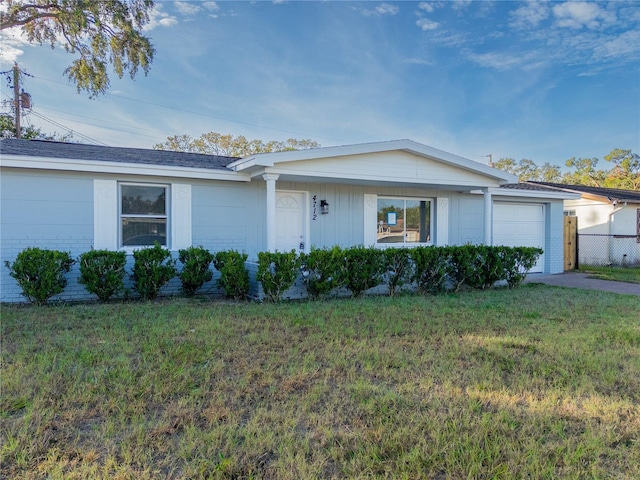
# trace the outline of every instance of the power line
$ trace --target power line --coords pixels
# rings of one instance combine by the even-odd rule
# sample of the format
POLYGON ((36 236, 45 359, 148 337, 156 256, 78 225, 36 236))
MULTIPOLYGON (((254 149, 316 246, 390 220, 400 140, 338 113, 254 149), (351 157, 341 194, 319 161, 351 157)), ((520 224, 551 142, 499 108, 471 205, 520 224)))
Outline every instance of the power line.
POLYGON ((50 123, 60 128, 62 128, 68 131, 73 135, 76 135, 83 139, 88 140, 94 143, 106 146, 110 146, 109 145, 101 141, 80 133, 68 127, 45 116, 33 110, 29 113, 37 117, 50 123))
MULTIPOLYGON (((95 118, 82 115, 70 112, 64 111, 59 110, 48 107, 39 106, 39 109, 42 109, 50 111, 55 112, 71 115, 75 117, 85 118, 90 120, 94 120, 99 122, 113 124, 122 126, 122 122, 114 122, 102 119, 95 118)), ((165 132, 137 127, 135 127, 137 130, 150 132, 155 133, 162 136, 166 136, 165 132)), ((88 123, 85 124, 95 126, 101 128, 109 128, 99 125, 88 123)), ((67 120, 73 120, 72 118, 67 120)), ((119 131, 125 131, 124 129, 119 131)), ((133 133, 132 131, 128 133, 133 133)))
MULTIPOLYGON (((57 117, 68 121, 72 121, 78 124, 92 126, 97 128, 123 132, 125 133, 157 139, 161 139, 167 136, 162 132, 145 129, 140 129, 147 131, 156 133, 159 135, 148 135, 146 134, 133 132, 129 130, 115 128, 97 124, 79 121, 74 118, 57 117)), ((83 137, 92 141, 106 145, 107 144, 91 137, 84 135, 73 129, 60 123, 55 121, 42 113, 37 112, 32 109, 30 113, 32 113, 37 117, 42 119, 52 124, 69 131, 80 137, 83 137)), ((68 114, 74 117, 80 117, 101 122, 110 123, 120 125, 119 123, 103 120, 58 110, 45 107, 39 107, 44 109, 68 114)), ((4 95, 10 98, 8 94, 0 91, 4 95)))
MULTIPOLYGON (((103 129, 118 131, 135 135, 143 136, 156 139, 161 138, 156 135, 151 135, 140 133, 136 133, 129 130, 122 129, 101 125, 99 125, 87 122, 83 122, 74 118, 63 118, 66 120, 72 121, 79 124, 87 125, 103 129)), ((86 117, 69 112, 61 112, 77 117, 87 118, 95 120, 118 125, 118 123, 114 122, 106 121, 98 119, 94 119, 90 117, 86 117)), ((39 107, 54 111, 58 111, 58 110, 41 107, 39 107)), ((161 132, 155 131, 160 135, 166 136, 161 132)), ((155 132, 152 130, 141 129, 146 131, 155 132)))
MULTIPOLYGON (((319 138, 317 136, 289 130, 272 127, 251 123, 211 114, 181 108, 157 103, 108 92, 104 95, 106 95, 120 99, 130 101, 146 104, 158 107, 205 117, 217 119, 248 126, 290 134, 298 136, 313 137, 319 138)), ((68 83, 59 82, 54 80, 42 77, 34 76, 36 79, 71 87, 68 83)), ((326 137, 321 137, 328 140, 338 142, 343 142, 345 141, 326 137)))

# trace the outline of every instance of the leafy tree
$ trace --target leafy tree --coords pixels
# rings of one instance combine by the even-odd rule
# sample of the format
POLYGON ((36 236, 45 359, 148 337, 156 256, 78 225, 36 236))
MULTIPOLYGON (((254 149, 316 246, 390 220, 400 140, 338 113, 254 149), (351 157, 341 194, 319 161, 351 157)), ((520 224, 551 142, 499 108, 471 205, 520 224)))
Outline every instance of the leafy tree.
POLYGON ((76 84, 78 91, 86 90, 91 98, 108 91, 110 81, 107 72, 107 64, 111 64, 116 74, 121 78, 126 70, 133 79, 141 67, 147 74, 153 59, 155 51, 149 39, 142 34, 142 29, 149 21, 149 14, 154 4, 153 0, 111 0, 107 1, 79 0, 6 0, 4 10, 0 15, 0 30, 16 27, 21 27, 30 43, 49 43, 53 49, 57 42, 62 42, 66 51, 79 56, 64 72, 72 82, 76 84))
MULTIPOLYGON (((56 132, 52 134, 47 134, 43 132, 38 128, 30 125, 25 127, 21 125, 21 138, 29 140, 34 139, 43 140, 68 141, 72 138, 72 134, 61 135, 56 132)), ((16 128, 14 118, 11 114, 4 113, 0 115, 0 138, 16 138, 16 128)))
POLYGON ((599 162, 598 158, 577 158, 573 157, 565 162, 567 167, 574 169, 575 170, 562 176, 562 183, 600 187, 604 186, 604 181, 607 175, 607 171, 596 169, 599 162))
POLYGON ((539 167, 534 161, 527 159, 522 159, 517 162, 512 158, 502 158, 495 163, 495 168, 499 169, 518 176, 519 181, 535 181, 556 182, 560 181, 561 177, 560 167, 546 163, 539 167))
POLYGON ((609 169, 598 168, 600 160, 596 158, 572 158, 566 161, 565 165, 572 170, 562 174, 559 166, 546 163, 539 167, 533 160, 523 159, 517 162, 512 158, 502 158, 495 163, 496 168, 518 176, 520 181, 540 181, 602 187, 636 190, 640 189, 640 155, 636 154, 629 150, 615 148, 603 158, 608 162, 612 163, 613 167, 609 169))
MULTIPOLYGON (((9 114, 0 114, 0 138, 16 138, 16 127, 13 115, 9 114)), ((41 139, 45 137, 41 130, 30 125, 26 127, 21 127, 21 138, 26 139, 41 139)))
POLYGON ((258 139, 250 140, 243 136, 234 136, 230 134, 223 135, 215 132, 208 132, 195 139, 186 134, 171 136, 163 143, 154 145, 153 149, 176 151, 236 157, 245 157, 261 153, 277 152, 316 148, 321 147, 318 143, 309 139, 300 140, 291 138, 284 141, 271 141, 265 142, 258 139))
POLYGON ((640 155, 634 153, 630 150, 624 150, 616 148, 603 158, 607 161, 611 162, 615 165, 605 180, 605 186, 613 188, 617 188, 633 190, 640 190, 640 155))

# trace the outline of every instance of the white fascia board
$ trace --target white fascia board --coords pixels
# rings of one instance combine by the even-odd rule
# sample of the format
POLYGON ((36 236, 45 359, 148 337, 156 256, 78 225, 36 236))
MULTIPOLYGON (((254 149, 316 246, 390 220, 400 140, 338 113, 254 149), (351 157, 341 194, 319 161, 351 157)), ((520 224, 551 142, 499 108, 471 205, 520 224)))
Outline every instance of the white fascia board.
POLYGON ((421 144, 407 139, 390 141, 312 149, 270 153, 255 155, 232 163, 228 166, 235 170, 240 171, 257 167, 272 167, 277 163, 283 163, 343 156, 358 155, 400 150, 431 158, 437 161, 497 179, 503 183, 512 183, 517 182, 517 176, 501 171, 466 158, 421 144))
POLYGON ((5 167, 47 170, 67 171, 97 173, 125 174, 164 177, 201 179, 212 180, 223 180, 245 182, 250 182, 250 176, 245 174, 232 171, 224 171, 200 168, 192 168, 173 166, 112 162, 44 157, 9 155, 3 155, 0 162, 0 166, 5 167))
MULTIPOLYGON (((519 197, 561 200, 570 200, 580 198, 580 195, 567 192, 563 192, 545 191, 509 189, 503 188, 489 188, 488 191, 494 197, 519 197)), ((484 192, 480 190, 471 191, 472 194, 483 194, 484 192)))
MULTIPOLYGON (((436 181, 429 179, 410 179, 406 180, 398 179, 390 179, 385 176, 375 175, 371 175, 367 173, 343 173, 329 177, 326 172, 318 173, 311 171, 307 171, 303 173, 297 171, 294 176, 308 178, 323 179, 327 181, 335 180, 338 181, 345 181, 368 182, 381 185, 387 182, 394 184, 440 186, 466 188, 477 188, 481 187, 478 182, 470 181, 461 181, 457 178, 450 181, 439 179, 436 181)), ((280 180, 285 180, 287 175, 291 174, 291 171, 286 169, 286 167, 280 168, 274 168, 262 169, 252 173, 252 178, 258 178, 265 173, 271 173, 280 175, 280 180)))

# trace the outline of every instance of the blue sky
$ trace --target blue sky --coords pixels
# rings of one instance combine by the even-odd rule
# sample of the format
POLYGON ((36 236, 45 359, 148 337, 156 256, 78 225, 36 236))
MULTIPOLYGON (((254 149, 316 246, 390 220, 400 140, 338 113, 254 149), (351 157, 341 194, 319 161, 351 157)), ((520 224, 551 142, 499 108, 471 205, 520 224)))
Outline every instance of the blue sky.
MULTIPOLYGON (((158 51, 148 76, 118 79, 113 75, 110 93, 93 101, 70 85, 62 73, 73 57, 62 49, 27 45, 15 35, 2 38, 2 71, 10 68, 14 58, 32 77, 25 78, 24 87, 32 96, 34 107, 28 121, 48 132, 74 130, 76 140, 94 144, 77 134, 111 145, 148 148, 171 135, 187 133, 195 137, 210 131, 263 139, 311 138, 326 146, 407 138, 482 162, 503 157, 524 158, 561 165, 570 157, 603 157, 616 146, 640 153, 640 3, 636 2, 517 2, 495 1, 380 2, 302 2, 298 1, 186 2, 158 2, 147 32, 158 51), (60 125, 50 124, 37 115, 45 116, 60 125)), ((2 81, 2 99, 12 93, 2 81)))

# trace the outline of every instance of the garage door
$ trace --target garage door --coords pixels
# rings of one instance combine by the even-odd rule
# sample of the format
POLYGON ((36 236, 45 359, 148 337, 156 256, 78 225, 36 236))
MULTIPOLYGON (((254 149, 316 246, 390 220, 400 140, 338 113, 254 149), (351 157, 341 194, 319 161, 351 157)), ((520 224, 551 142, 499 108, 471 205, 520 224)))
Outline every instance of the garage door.
MULTIPOLYGON (((519 204, 495 203, 493 213, 493 241, 494 245, 517 246, 526 246, 544 248, 544 209, 543 205, 533 204, 519 204)), ((542 272, 544 263, 544 255, 542 255, 536 264, 531 270, 531 272, 542 272)))

